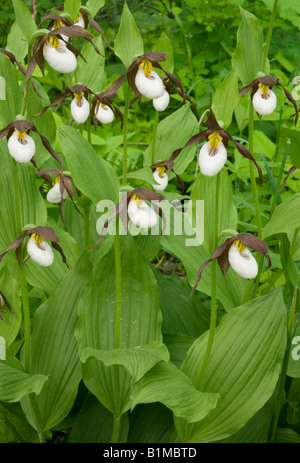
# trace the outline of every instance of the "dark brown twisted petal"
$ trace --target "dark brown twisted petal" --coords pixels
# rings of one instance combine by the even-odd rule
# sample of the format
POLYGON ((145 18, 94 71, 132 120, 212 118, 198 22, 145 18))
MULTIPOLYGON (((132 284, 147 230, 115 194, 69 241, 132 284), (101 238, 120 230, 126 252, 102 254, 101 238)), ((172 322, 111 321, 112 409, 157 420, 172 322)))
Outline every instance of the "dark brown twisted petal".
MULTIPOLYGON (((118 214, 125 228, 127 227, 128 222, 127 208, 128 210, 128 204, 133 194, 135 194, 146 200, 151 201, 161 201, 165 199, 163 195, 148 189, 140 187, 132 190, 124 194, 112 213, 111 217, 107 221, 102 228, 100 235, 98 239, 95 244, 91 247, 89 251, 95 248, 101 241, 105 235, 109 224, 118 214)), ((155 204, 153 204, 153 208, 162 219, 165 225, 165 217, 161 209, 155 204)))
POLYGON ((271 261, 269 255, 269 250, 268 246, 266 242, 261 240, 255 236, 249 233, 242 233, 229 238, 213 252, 209 259, 206 260, 200 267, 198 272, 197 277, 196 283, 192 290, 191 296, 196 289, 201 278, 202 272, 205 267, 214 259, 216 258, 219 266, 224 276, 229 269, 230 265, 228 258, 228 253, 230 248, 233 243, 237 240, 241 241, 244 245, 257 252, 265 256, 268 262, 268 269, 271 265, 271 261))
POLYGON ((173 151, 173 152, 169 160, 170 161, 174 161, 179 155, 184 148, 191 146, 195 144, 198 144, 201 139, 206 138, 213 132, 209 129, 208 129, 195 135, 191 137, 191 138, 184 146, 173 151))
POLYGON ((105 36, 103 31, 99 24, 92 18, 88 16, 88 20, 90 23, 92 27, 98 31, 101 35, 106 45, 113 51, 114 51, 114 48, 110 46, 108 42, 106 37, 105 36))
POLYGON ((41 18, 38 28, 39 30, 41 27, 43 22, 49 19, 51 20, 48 25, 48 29, 52 28, 55 21, 62 21, 62 23, 66 26, 73 26, 73 24, 71 21, 64 17, 56 14, 49 14, 42 17, 41 18))
POLYGON ((8 57, 12 63, 12 64, 16 64, 23 75, 26 75, 26 70, 24 66, 18 62, 13 53, 10 52, 1 48, 0 47, 0 52, 8 57))
MULTIPOLYGON (((12 314, 16 319, 15 311, 14 313, 14 311, 7 299, 2 291, 0 291, 0 295, 4 303, 8 309, 12 314)), ((0 319, 5 323, 7 323, 3 318, 0 313, 0 319)), ((0 307, 0 312, 5 313, 2 307, 0 307)))
POLYGON ((292 166, 289 170, 284 180, 281 189, 280 187, 280 191, 284 189, 285 186, 289 176, 293 174, 296 170, 297 168, 296 166, 292 166))

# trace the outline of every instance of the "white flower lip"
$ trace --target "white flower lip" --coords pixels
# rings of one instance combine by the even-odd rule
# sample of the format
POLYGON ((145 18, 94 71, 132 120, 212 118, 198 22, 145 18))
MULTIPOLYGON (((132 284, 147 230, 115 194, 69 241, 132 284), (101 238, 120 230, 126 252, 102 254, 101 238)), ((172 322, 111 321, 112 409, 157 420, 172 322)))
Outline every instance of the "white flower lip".
POLYGON ((228 254, 228 258, 230 265, 234 271, 242 277, 248 279, 255 278, 258 272, 258 266, 256 260, 251 253, 248 248, 244 249, 243 251, 239 252, 238 247, 234 242, 230 248, 228 254))
POLYGON ((37 244, 34 237, 30 237, 28 241, 27 247, 27 251, 32 260, 33 260, 40 265, 46 267, 52 265, 54 260, 54 255, 52 250, 48 243, 43 240, 38 246, 37 244))
MULTIPOLYGON (((46 199, 51 203, 60 203, 61 201, 60 183, 55 183, 55 185, 48 191, 46 199)), ((64 190, 63 197, 64 200, 67 196, 68 195, 66 190, 64 190)))
POLYGON ((84 123, 88 119, 90 111, 90 107, 88 101, 83 95, 79 104, 75 97, 73 99, 71 103, 71 113, 74 120, 78 123, 84 123))
POLYGON ((99 106, 98 110, 96 114, 96 118, 102 123, 105 124, 110 123, 112 122, 114 118, 114 114, 112 110, 109 106, 105 105, 104 104, 104 108, 100 103, 99 106))
POLYGON ((146 229, 150 228, 156 225, 157 221, 157 216, 155 212, 148 205, 144 200, 138 207, 137 201, 141 201, 139 200, 131 199, 128 206, 128 215, 132 223, 133 223, 141 228, 146 229))
POLYGON ((259 87, 257 91, 255 93, 252 100, 253 106, 256 112, 260 115, 268 115, 272 113, 275 109, 277 104, 277 98, 274 92, 270 89, 269 89, 265 99, 263 96, 262 89, 259 87))
MULTIPOLYGON (((69 40, 69 37, 65 35, 61 34, 62 39, 66 42, 70 41, 69 40)), ((51 31, 52 29, 52 31, 57 29, 53 27, 52 27, 51 31)))
POLYGON ((35 153, 35 144, 33 139, 27 134, 25 134, 22 140, 22 144, 19 140, 17 131, 15 131, 11 136, 8 141, 8 148, 11 155, 17 162, 22 163, 26 163, 31 160, 35 153))
POLYGON ((165 89, 164 92, 162 96, 158 98, 153 99, 153 105, 156 110, 160 112, 165 110, 169 104, 170 99, 170 95, 169 94, 165 89))
POLYGON ((85 26, 84 20, 82 16, 83 15, 80 15, 77 21, 74 22, 74 25, 77 26, 84 28, 85 26))
POLYGON ((71 73, 76 69, 77 65, 77 60, 75 55, 67 48, 65 43, 60 40, 59 42, 59 46, 55 48, 49 42, 45 42, 43 49, 43 54, 45 59, 50 66, 55 70, 62 73, 71 73))
POLYGON ((202 173, 206 176, 213 176, 217 174, 223 167, 227 159, 227 151, 223 143, 219 141, 218 147, 215 149, 212 148, 208 140, 202 147, 199 153, 198 158, 199 166, 202 173), (209 155, 214 152, 214 155, 209 155))
POLYGON ((139 92, 146 97, 150 99, 156 99, 162 97, 165 90, 162 80, 156 72, 152 70, 148 77, 146 76, 143 69, 139 66, 135 79, 135 84, 139 92))
POLYGON ((160 177, 158 169, 156 169, 153 174, 153 176, 155 180, 158 184, 153 184, 152 186, 154 190, 158 191, 162 191, 167 187, 168 183, 168 176, 166 172, 163 173, 160 177))

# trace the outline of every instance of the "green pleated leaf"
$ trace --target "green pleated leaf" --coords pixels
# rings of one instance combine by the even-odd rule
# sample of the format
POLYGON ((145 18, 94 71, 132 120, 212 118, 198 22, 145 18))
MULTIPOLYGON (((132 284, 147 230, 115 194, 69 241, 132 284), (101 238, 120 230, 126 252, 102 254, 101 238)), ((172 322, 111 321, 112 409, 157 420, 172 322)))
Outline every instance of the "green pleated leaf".
POLYGON ((103 361, 91 358, 87 359, 82 368, 83 379, 86 385, 104 406, 118 416, 130 408, 130 399, 129 395, 132 382, 132 377, 128 370, 134 375, 140 374, 157 361, 166 359, 166 351, 161 344, 162 340, 161 329, 161 316, 159 304, 159 295, 155 279, 148 261, 142 255, 132 237, 128 236, 121 236, 121 318, 119 351, 116 351, 115 342, 116 302, 116 274, 114 248, 95 263, 92 276, 79 304, 79 321, 76 333, 80 349, 87 348, 98 350, 103 361), (154 350, 149 358, 149 346, 153 344, 154 350), (114 361, 113 356, 120 365, 113 365, 114 361), (104 365, 104 360, 109 366, 104 365))
POLYGON ((117 365, 121 365, 129 372, 133 382, 137 381, 150 369, 158 362, 162 360, 167 362, 169 359, 169 353, 164 344, 157 342, 153 342, 149 344, 133 348, 102 350, 103 351, 91 348, 82 348, 80 354, 80 358, 83 363, 90 357, 94 357, 97 359, 102 361, 106 366, 117 365))
MULTIPOLYGON (((174 112, 169 116, 165 118, 158 124, 156 138, 154 158, 154 162, 157 162, 161 160, 168 160, 176 149, 182 148, 192 136, 199 132, 199 128, 196 117, 191 110, 190 105, 186 104, 174 112)), ((187 167, 194 158, 196 150, 195 145, 182 150, 181 154, 176 159, 174 165, 174 171, 179 174, 185 171, 187 167)), ((152 141, 149 146, 145 151, 144 156, 144 165, 150 166, 152 163, 152 141)))
POLYGON ((19 403, 2 403, 0 406, 0 443, 38 443, 39 439, 37 434, 35 430, 31 427, 26 418, 21 408, 19 403))
POLYGON ((104 5, 105 4, 105 0, 88 0, 87 4, 86 5, 89 10, 91 14, 91 17, 94 18, 97 13, 104 5))
POLYGON ((64 3, 64 12, 68 13, 70 16, 72 21, 74 22, 78 16, 79 10, 81 6, 81 0, 65 0, 64 3))
POLYGON ((0 401, 9 403, 13 402, 17 402, 27 395, 32 393, 39 394, 44 384, 47 380, 47 376, 40 374, 29 374, 24 372, 21 363, 15 358, 10 358, 10 361, 0 361, 0 375, 1 379, 0 384, 0 401))
POLYGON ((119 181, 116 173, 114 169, 94 151, 90 144, 79 134, 75 128, 68 126, 60 126, 58 132, 60 145, 68 165, 68 169, 77 187, 83 193, 96 203, 101 200, 106 199, 115 201, 120 187, 119 181))
POLYGON ((166 53, 167 55, 167 59, 163 63, 163 69, 168 72, 173 73, 174 67, 173 46, 171 41, 165 33, 163 31, 155 46, 155 51, 159 53, 166 53))
POLYGON ((5 81, 5 92, 4 99, 0 99, 0 121, 3 125, 5 127, 11 122, 15 120, 17 115, 20 114, 22 105, 22 95, 19 87, 18 80, 18 76, 16 68, 11 62, 4 54, 0 53, 0 75, 5 81))
POLYGON ((220 185, 220 192, 219 203, 220 203, 218 220, 219 222, 219 235, 224 230, 231 229, 235 230, 237 227, 237 211, 233 200, 231 183, 227 171, 223 168, 218 175, 220 176, 208 177, 200 173, 192 187, 191 194, 191 200, 193 201, 193 205, 198 200, 202 200, 204 203, 204 237, 203 246, 208 252, 212 253, 216 250, 213 249, 214 243, 215 218, 216 196, 216 182, 219 181, 220 185))
POLYGON ((238 77, 235 69, 233 69, 218 87, 213 97, 212 106, 212 110, 218 122, 222 121, 225 129, 230 125, 235 107, 239 101, 238 84, 238 77))
POLYGON ((138 405, 130 415, 130 425, 127 443, 139 443, 143 444, 148 443, 162 443, 171 442, 170 436, 174 429, 173 414, 168 408, 159 403, 151 403, 153 404, 138 405))
POLYGON ((300 208, 300 193, 297 193, 283 201, 279 206, 277 206, 270 220, 264 228, 263 233, 263 237, 264 239, 270 236, 279 234, 280 233, 289 233, 293 231, 300 226, 300 217, 297 212, 300 208))
POLYGON ((196 389, 186 375, 181 372, 176 366, 171 363, 161 362, 154 367, 139 381, 133 385, 132 392, 132 409, 139 403, 145 403, 160 402, 172 410, 175 417, 182 417, 190 423, 203 419, 207 414, 216 407, 220 395, 216 393, 201 392, 196 389))
MULTIPOLYGON (((280 289, 270 291, 267 295, 256 299, 236 308, 224 316, 215 333, 212 350, 201 385, 202 391, 220 393, 220 398, 216 407, 206 418, 192 426, 181 420, 176 421, 176 427, 184 442, 210 442, 226 438, 235 433, 245 425, 249 420, 267 401, 271 396, 277 383, 286 346, 286 310, 280 289)), ((199 375, 204 356, 209 333, 205 333, 193 344, 182 366, 182 370, 190 379, 198 389, 199 375)))
MULTIPOLYGON (((0 141, 0 150, 2 174, 0 178, 1 204, 0 202, 0 222, 2 225, 0 228, 0 254, 4 251, 13 240, 17 238, 16 229, 16 215, 13 176, 13 169, 12 167, 13 159, 8 151, 6 139, 0 141)), ((37 187, 35 179, 35 169, 31 163, 23 164, 17 163, 21 208, 21 228, 28 224, 32 224, 44 226, 46 223, 47 214, 46 207, 37 187)))
POLYGON ((32 322, 32 331, 30 349, 30 370, 32 374, 40 373, 50 377, 41 394, 36 398, 28 397, 24 399, 21 404, 29 422, 39 432, 50 429, 64 419, 71 409, 77 394, 78 387, 81 376, 77 342, 74 333, 78 318, 77 309, 79 298, 88 279, 90 271, 90 264, 86 255, 83 255, 74 269, 61 279, 49 298, 36 310, 32 322), (35 409, 39 409, 39 416, 35 414, 35 409))
POLYGON ((294 429, 288 428, 278 428, 276 434, 275 443, 300 443, 300 434, 295 431, 294 429))
POLYGON ((19 62, 20 62, 26 57, 28 50, 28 43, 27 43, 24 35, 22 30, 21 30, 17 21, 16 20, 13 24, 7 37, 7 44, 6 49, 14 54, 14 55, 19 62))
POLYGON ((238 76, 242 82, 243 86, 247 85, 256 78, 258 72, 263 71, 261 68, 263 57, 263 48, 264 42, 262 25, 256 16, 240 7, 240 9, 242 20, 237 33, 237 42, 232 59, 232 65, 236 70, 238 76))
POLYGON ((128 68, 134 59, 138 56, 144 54, 143 40, 138 28, 130 11, 127 5, 127 2, 124 3, 119 30, 115 39, 114 46, 115 53, 121 60, 126 68, 128 68))
POLYGON ((13 4, 15 12, 16 18, 16 20, 26 39, 29 40, 33 33, 36 31, 37 27, 31 15, 29 10, 24 3, 20 0, 13 0, 13 4))
POLYGON ((0 319, 0 337, 3 337, 5 340, 5 345, 6 349, 10 346, 17 336, 19 331, 22 318, 21 307, 18 282, 15 277, 9 273, 9 272, 5 265, 0 272, 0 289, 4 294, 14 312, 15 317, 11 312, 6 306, 2 307, 4 311, 0 313, 6 324, 0 319))
MULTIPOLYGON (((90 43, 86 44, 81 51, 82 54, 86 60, 85 63, 79 56, 76 72, 77 83, 79 82, 94 92, 97 93, 104 91, 105 77, 104 69, 105 63, 105 57, 95 52, 94 46, 90 43)), ((105 52, 101 35, 93 39, 93 43, 97 46, 101 54, 104 55, 105 52)))
POLYGON ((300 168, 300 131, 292 128, 290 128, 283 126, 280 133, 281 142, 286 143, 288 139, 290 145, 289 148, 289 154, 291 161, 292 165, 297 167, 300 168))

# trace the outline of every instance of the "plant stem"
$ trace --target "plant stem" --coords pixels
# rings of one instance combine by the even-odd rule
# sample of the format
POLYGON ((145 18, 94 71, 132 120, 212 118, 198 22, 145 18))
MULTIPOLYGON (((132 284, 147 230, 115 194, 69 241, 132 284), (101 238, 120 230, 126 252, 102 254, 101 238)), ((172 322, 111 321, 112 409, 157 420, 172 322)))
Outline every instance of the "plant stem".
POLYGON ((130 92, 130 88, 128 82, 126 82, 125 89, 125 103, 123 119, 123 178, 122 185, 124 186, 126 185, 127 175, 127 134, 128 118, 129 100, 130 92))
POLYGON ((276 13, 278 2, 278 0, 274 0, 272 13, 271 18, 269 23, 269 27, 267 35, 266 42, 264 50, 264 54, 262 64, 262 72, 265 72, 265 69, 268 55, 270 43, 271 42, 272 32, 274 24, 276 13))
POLYGON ((13 159, 12 158, 13 168, 13 174, 14 186, 15 206, 16 227, 16 237, 20 236, 21 232, 21 224, 20 203, 19 187, 18 178, 18 167, 17 162, 13 159))
POLYGON ((20 267, 20 283, 22 296, 23 306, 24 328, 24 363, 25 371, 30 372, 30 337, 31 329, 30 310, 28 298, 27 287, 27 283, 25 277, 24 270, 21 264, 20 267))
MULTIPOLYGON (((217 263, 215 259, 211 263, 211 313, 210 326, 207 345, 202 366, 199 377, 199 388, 201 385, 208 361, 211 353, 215 331, 217 323, 217 304, 216 269, 217 269, 216 265, 217 263)), ((214 250, 217 248, 219 236, 219 205, 220 183, 220 173, 218 173, 216 179, 215 207, 215 218, 214 241, 214 250)))
POLYGON ((89 207, 84 213, 84 244, 86 249, 88 249, 90 246, 90 228, 89 211, 89 207))
MULTIPOLYGON (((253 196, 254 198, 256 215, 257 227, 258 238, 261 239, 262 235, 262 228, 260 211, 259 204, 258 194, 255 175, 254 166, 253 162, 249 160, 250 174, 251 184, 253 196)), ((254 121, 254 109, 252 104, 250 101, 249 116, 249 150, 252 154, 253 148, 253 143, 254 121)))
POLYGON ((150 164, 154 164, 155 156, 156 140, 157 128, 159 120, 159 111, 155 111, 155 116, 153 129, 152 144, 152 163, 150 164))
POLYGON ((120 241, 118 221, 117 220, 116 232, 114 238, 115 261, 116 281, 116 313, 115 336, 115 348, 120 348, 120 342, 121 320, 121 297, 122 285, 121 276, 122 278, 121 271, 121 256, 120 241))
POLYGON ((111 439, 111 443, 118 443, 119 434, 120 430, 121 416, 118 416, 114 415, 113 424, 113 429, 111 439))

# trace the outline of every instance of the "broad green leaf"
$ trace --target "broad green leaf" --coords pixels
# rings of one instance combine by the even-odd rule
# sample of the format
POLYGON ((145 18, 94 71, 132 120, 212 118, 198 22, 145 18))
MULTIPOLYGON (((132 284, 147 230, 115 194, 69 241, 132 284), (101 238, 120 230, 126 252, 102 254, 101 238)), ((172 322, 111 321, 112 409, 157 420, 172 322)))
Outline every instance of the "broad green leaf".
POLYGON ((0 406, 0 443, 38 443, 39 439, 37 434, 35 430, 31 427, 26 418, 21 408, 19 403, 2 403, 0 406))
POLYGON ((64 0, 64 12, 68 13, 70 16, 72 21, 74 22, 78 16, 80 7, 81 7, 81 0, 64 0))
MULTIPOLYGON (((96 93, 100 93, 106 89, 104 89, 105 79, 104 67, 105 65, 105 57, 95 52, 94 46, 90 43, 87 43, 81 51, 82 54, 86 60, 85 63, 79 56, 78 61, 78 65, 76 71, 76 77, 77 81, 76 84, 79 82, 84 85, 91 90, 96 93)), ((97 46, 101 54, 104 55, 105 52, 101 35, 93 39, 93 43, 97 46)))
POLYGON ((22 102, 22 95, 19 87, 18 80, 18 76, 16 68, 4 54, 0 53, 0 75, 5 81, 5 92, 4 99, 0 99, 0 121, 3 125, 5 127, 11 122, 15 120, 17 115, 21 112, 22 102))
POLYGON ((144 54, 143 40, 138 28, 130 11, 127 5, 126 0, 124 3, 119 30, 115 39, 114 46, 115 53, 121 60, 126 68, 128 68, 134 59, 140 55, 144 54))
POLYGON ((238 76, 242 82, 243 86, 247 85, 256 78, 258 72, 262 71, 263 49, 264 42, 263 33, 263 28, 260 22, 256 16, 240 7, 240 9, 242 20, 237 33, 237 42, 232 59, 232 65, 236 70, 238 76))
POLYGON ((136 241, 143 255, 151 262, 157 255, 161 249, 160 239, 159 236, 155 235, 145 235, 139 234, 137 237, 136 241))
POLYGON ((163 31, 155 46, 155 51, 157 52, 166 53, 167 55, 167 59, 162 64, 163 69, 168 72, 173 73, 174 67, 173 46, 171 41, 165 33, 163 31))
POLYGON ((83 347, 80 351, 80 359, 84 364, 88 358, 93 357, 102 361, 104 365, 108 366, 115 365, 121 365, 129 372, 133 382, 137 381, 150 369, 158 362, 164 359, 167 363, 169 359, 169 354, 164 344, 157 342, 153 342, 148 344, 131 348, 118 349, 104 350, 100 350, 87 347, 83 347))
POLYGON ((2 307, 1 316, 7 322, 0 320, 0 336, 5 339, 5 345, 6 349, 10 346, 17 336, 20 328, 22 318, 21 309, 19 290, 18 282, 15 277, 10 274, 5 266, 0 270, 0 289, 4 294, 14 312, 15 316, 11 313, 7 307, 2 307))
MULTIPOLYGON (((165 117, 158 125, 156 137, 154 160, 156 162, 169 159, 172 155, 173 151, 184 146, 191 137, 199 132, 199 128, 196 117, 191 110, 190 105, 186 104, 174 112, 169 116, 165 117)), ((194 159, 196 150, 195 145, 182 150, 181 154, 176 158, 174 166, 174 171, 179 174, 185 171, 189 164, 194 159)), ((144 165, 149 166, 152 164, 152 141, 149 146, 145 151, 144 156, 144 165)))
POLYGON ((107 200, 116 201, 120 186, 118 178, 114 169, 94 151, 90 144, 79 134, 75 128, 67 126, 60 126, 58 132, 60 145, 68 165, 68 169, 71 173, 74 182, 78 189, 87 196, 95 203, 101 200, 107 200))
POLYGON ((89 389, 107 409, 119 416, 130 408, 129 392, 131 388, 132 378, 128 371, 130 369, 134 375, 138 366, 139 371, 145 371, 153 361, 166 359, 166 350, 160 345, 156 356, 148 361, 142 346, 148 345, 162 342, 161 327, 162 321, 159 304, 159 295, 155 279, 148 261, 142 255, 132 237, 128 236, 121 236, 121 311, 120 342, 118 352, 115 345, 116 303, 116 274, 114 248, 95 263, 91 279, 81 298, 79 306, 79 321, 76 332, 80 350, 84 348, 95 349, 101 351, 101 358, 108 364, 112 363, 114 355, 117 362, 125 366, 115 365, 107 366, 101 361, 90 357, 82 366, 82 373, 84 382, 89 389), (128 358, 123 356, 128 353, 128 358), (141 348, 141 354, 137 353, 141 348))
POLYGON ((202 419, 212 411, 216 406, 219 398, 219 394, 206 392, 206 394, 196 389, 186 375, 171 363, 160 362, 154 367, 139 381, 132 386, 132 409, 139 403, 145 403, 160 402, 173 411, 174 416, 184 418, 187 422, 192 423, 202 419))
POLYGON ((87 4, 86 5, 89 10, 91 14, 91 16, 93 19, 98 12, 104 5, 105 4, 105 0, 88 0, 87 4))
POLYGON ((26 57, 28 50, 28 45, 25 38, 23 31, 21 30, 17 21, 16 20, 13 24, 7 37, 7 42, 6 49, 14 54, 17 60, 20 62, 26 57))
POLYGON ((25 373, 20 362, 15 358, 10 358, 10 360, 4 361, 0 361, 0 375, 1 379, 0 384, 0 401, 9 403, 13 402, 17 402, 27 395, 32 393, 39 394, 44 384, 47 380, 47 376, 42 374, 31 374, 25 373))
POLYGON ((300 168, 300 131, 292 128, 290 128, 283 126, 281 129, 280 137, 282 142, 284 143, 288 143, 290 144, 289 149, 289 154, 291 161, 292 164, 297 167, 300 168))
POLYGON ((276 434, 275 443, 300 443, 300 434, 295 431, 294 429, 288 428, 278 428, 276 434))
MULTIPOLYGON (((16 214, 13 175, 13 159, 8 151, 6 139, 0 141, 0 150, 2 174, 0 178, 1 203, 0 206, 0 222, 2 225, 0 228, 0 254, 4 251, 12 241, 17 238, 16 229, 16 214)), ((28 224, 32 224, 44 226, 46 223, 47 214, 46 207, 35 182, 35 170, 31 163, 23 164, 17 163, 19 187, 21 204, 21 228, 28 224)), ((9 256, 5 256, 3 261, 9 256)))
MULTIPOLYGON (((181 420, 176 421, 176 427, 184 442, 210 442, 226 438, 235 433, 245 425, 249 420, 267 401, 271 396, 277 383, 286 346, 286 310, 282 295, 281 289, 276 289, 233 310, 224 316, 215 333, 212 350, 201 385, 201 390, 220 394, 220 398, 215 409, 205 418, 192 426, 181 420)), ((203 360, 208 338, 208 332, 197 339, 190 349, 181 369, 190 379, 196 388, 199 388, 199 374, 203 360)))
POLYGON ((191 201, 196 202, 198 199, 204 201, 204 239, 203 246, 208 252, 212 253, 216 250, 213 249, 214 241, 215 221, 216 193, 216 182, 219 181, 220 185, 219 190, 220 192, 218 202, 219 200, 219 237, 223 230, 231 229, 236 230, 237 226, 237 211, 233 200, 231 183, 227 171, 223 168, 218 175, 220 176, 208 177, 200 173, 192 187, 191 194, 191 201))
POLYGON ((276 207, 272 216, 270 220, 265 227, 263 231, 263 237, 264 239, 270 236, 275 235, 282 233, 289 233, 294 230, 300 226, 300 217, 298 213, 300 206, 300 193, 297 193, 292 196, 288 198, 276 207))
POLYGON ((153 403, 151 404, 143 404, 136 406, 130 416, 130 425, 127 443, 141 443, 139 444, 152 443, 162 443, 171 442, 170 438, 171 434, 174 430, 173 415, 171 411, 160 403, 153 403))
POLYGON ((170 354, 170 361, 178 367, 176 368, 180 368, 182 364, 186 357, 188 351, 191 346, 195 340, 193 337, 178 333, 174 333, 172 334, 164 334, 164 341, 170 354))
POLYGON ((15 12, 16 18, 16 20, 26 39, 29 40, 33 33, 36 31, 37 27, 31 15, 29 10, 24 3, 20 0, 12 0, 15 12))
POLYGON ((234 67, 232 70, 219 86, 216 91, 213 97, 212 105, 212 109, 218 122, 223 121, 223 127, 227 128, 231 123, 234 110, 239 100, 238 85, 238 76, 234 67))
POLYGON ((36 310, 32 322, 32 329, 30 349, 30 370, 32 374, 40 373, 50 377, 43 391, 37 398, 27 397, 21 403, 28 420, 33 427, 40 432, 52 428, 66 417, 72 407, 77 394, 78 387, 81 376, 77 342, 74 333, 78 318, 77 309, 79 298, 88 279, 90 271, 90 264, 86 255, 83 255, 73 270, 63 277, 46 301, 36 310), (34 411, 39 410, 38 417, 34 411))

